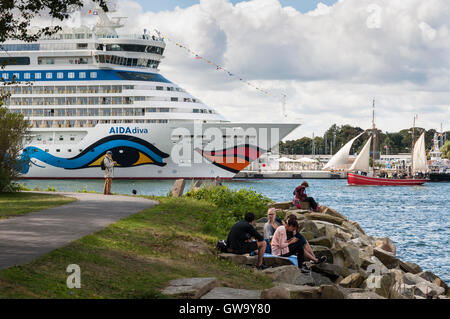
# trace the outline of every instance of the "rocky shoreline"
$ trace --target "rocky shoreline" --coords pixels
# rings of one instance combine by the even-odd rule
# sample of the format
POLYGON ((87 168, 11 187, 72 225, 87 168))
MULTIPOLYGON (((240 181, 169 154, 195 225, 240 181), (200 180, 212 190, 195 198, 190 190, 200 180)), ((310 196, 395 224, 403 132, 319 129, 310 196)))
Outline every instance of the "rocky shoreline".
MULTIPOLYGON (((271 204, 270 206, 276 208, 278 216, 285 217, 292 214, 297 217, 300 231, 309 242, 316 256, 327 256, 327 262, 319 265, 312 265, 311 274, 304 274, 286 258, 264 258, 264 263, 271 267, 261 272, 273 279, 274 287, 263 291, 218 287, 219 283, 215 278, 185 278, 172 281, 161 293, 180 298, 223 299, 415 299, 449 299, 450 295, 449 286, 436 275, 431 272, 422 270, 420 266, 411 262, 401 260, 397 257, 395 244, 388 238, 377 238, 367 235, 357 222, 351 221, 334 209, 323 206, 321 212, 314 212, 294 207, 289 202, 271 204)), ((243 265, 252 266, 256 265, 256 256, 227 254, 218 254, 219 258, 243 265)), ((268 220, 264 217, 255 222, 258 232, 263 233, 264 223, 268 220)))

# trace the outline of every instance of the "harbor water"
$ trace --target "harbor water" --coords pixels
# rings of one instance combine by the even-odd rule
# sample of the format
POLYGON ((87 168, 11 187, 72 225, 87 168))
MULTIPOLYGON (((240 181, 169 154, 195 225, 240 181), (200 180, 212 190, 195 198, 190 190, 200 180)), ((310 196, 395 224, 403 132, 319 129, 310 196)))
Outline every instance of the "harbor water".
MULTIPOLYGON (((307 190, 308 195, 314 197, 319 203, 333 208, 346 216, 350 219, 358 222, 368 235, 379 237, 389 237, 395 244, 397 248, 397 254, 402 260, 414 262, 421 266, 425 270, 430 270, 450 285, 450 183, 428 183, 422 186, 405 187, 348 186, 346 180, 318 180, 307 180, 310 186, 307 190)), ((272 179, 268 180, 240 180, 223 182, 231 189, 250 188, 265 195, 275 201, 287 201, 292 200, 294 188, 303 180, 283 179, 272 179)), ((73 180, 69 181, 59 180, 24 180, 20 182, 31 189, 38 187, 43 191, 52 186, 58 191, 103 191, 103 180, 73 180)), ((130 194, 134 188, 138 195, 168 195, 174 181, 128 181, 118 180, 113 182, 112 191, 121 194, 130 194)))

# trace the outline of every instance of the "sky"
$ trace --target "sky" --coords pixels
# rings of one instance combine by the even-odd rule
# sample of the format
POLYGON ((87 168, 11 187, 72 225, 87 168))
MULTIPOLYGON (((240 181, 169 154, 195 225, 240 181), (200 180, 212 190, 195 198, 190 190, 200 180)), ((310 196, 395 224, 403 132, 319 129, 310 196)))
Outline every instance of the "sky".
POLYGON ((160 68, 161 74, 219 112, 233 122, 276 122, 285 121, 282 110, 282 95, 286 94, 286 112, 288 121, 303 124, 287 138, 294 139, 306 136, 321 136, 334 123, 341 125, 348 124, 366 129, 372 126, 372 102, 375 98, 375 121, 377 128, 385 132, 394 132, 412 126, 414 114, 418 114, 417 127, 440 129, 441 122, 445 131, 449 130, 450 106, 450 0, 338 0, 334 1, 292 0, 250 0, 246 1, 218 0, 183 0, 179 1, 117 0, 116 11, 112 16, 127 16, 125 33, 141 33, 144 28, 152 32, 156 29, 169 39, 160 68), (193 55, 174 43, 181 44, 197 54, 231 72, 233 77, 200 59, 195 59, 193 55), (254 88, 255 86, 271 94, 265 94, 254 88))

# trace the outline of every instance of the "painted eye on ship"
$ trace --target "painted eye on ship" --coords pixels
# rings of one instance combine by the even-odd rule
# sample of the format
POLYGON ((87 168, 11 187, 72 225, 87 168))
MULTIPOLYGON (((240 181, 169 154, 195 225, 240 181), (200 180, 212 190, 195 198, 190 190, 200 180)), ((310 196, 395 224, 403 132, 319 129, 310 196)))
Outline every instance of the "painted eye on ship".
MULTIPOLYGON (((109 150, 112 152, 112 157, 115 162, 117 162, 117 166, 124 167, 130 167, 148 164, 158 164, 151 156, 151 155, 132 147, 128 147, 120 146, 122 147, 117 147, 109 150)), ((89 166, 91 167, 96 166, 100 166, 101 162, 105 156, 105 152, 93 162, 89 166)))

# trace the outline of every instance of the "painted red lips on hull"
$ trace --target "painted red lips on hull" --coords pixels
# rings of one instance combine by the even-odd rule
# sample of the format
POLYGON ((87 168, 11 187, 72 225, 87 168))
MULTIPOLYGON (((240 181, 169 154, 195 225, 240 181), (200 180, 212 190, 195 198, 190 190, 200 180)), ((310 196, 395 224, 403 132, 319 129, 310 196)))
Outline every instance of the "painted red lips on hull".
POLYGON ((358 174, 348 173, 347 176, 348 184, 351 185, 384 186, 408 186, 421 185, 429 181, 428 179, 394 179, 380 178, 364 176, 358 174))
POLYGON ((264 152, 259 149, 258 147, 247 144, 217 151, 205 151, 198 148, 194 149, 198 152, 204 157, 211 161, 215 165, 228 171, 235 173, 237 173, 249 165, 253 161, 259 158, 264 152))

